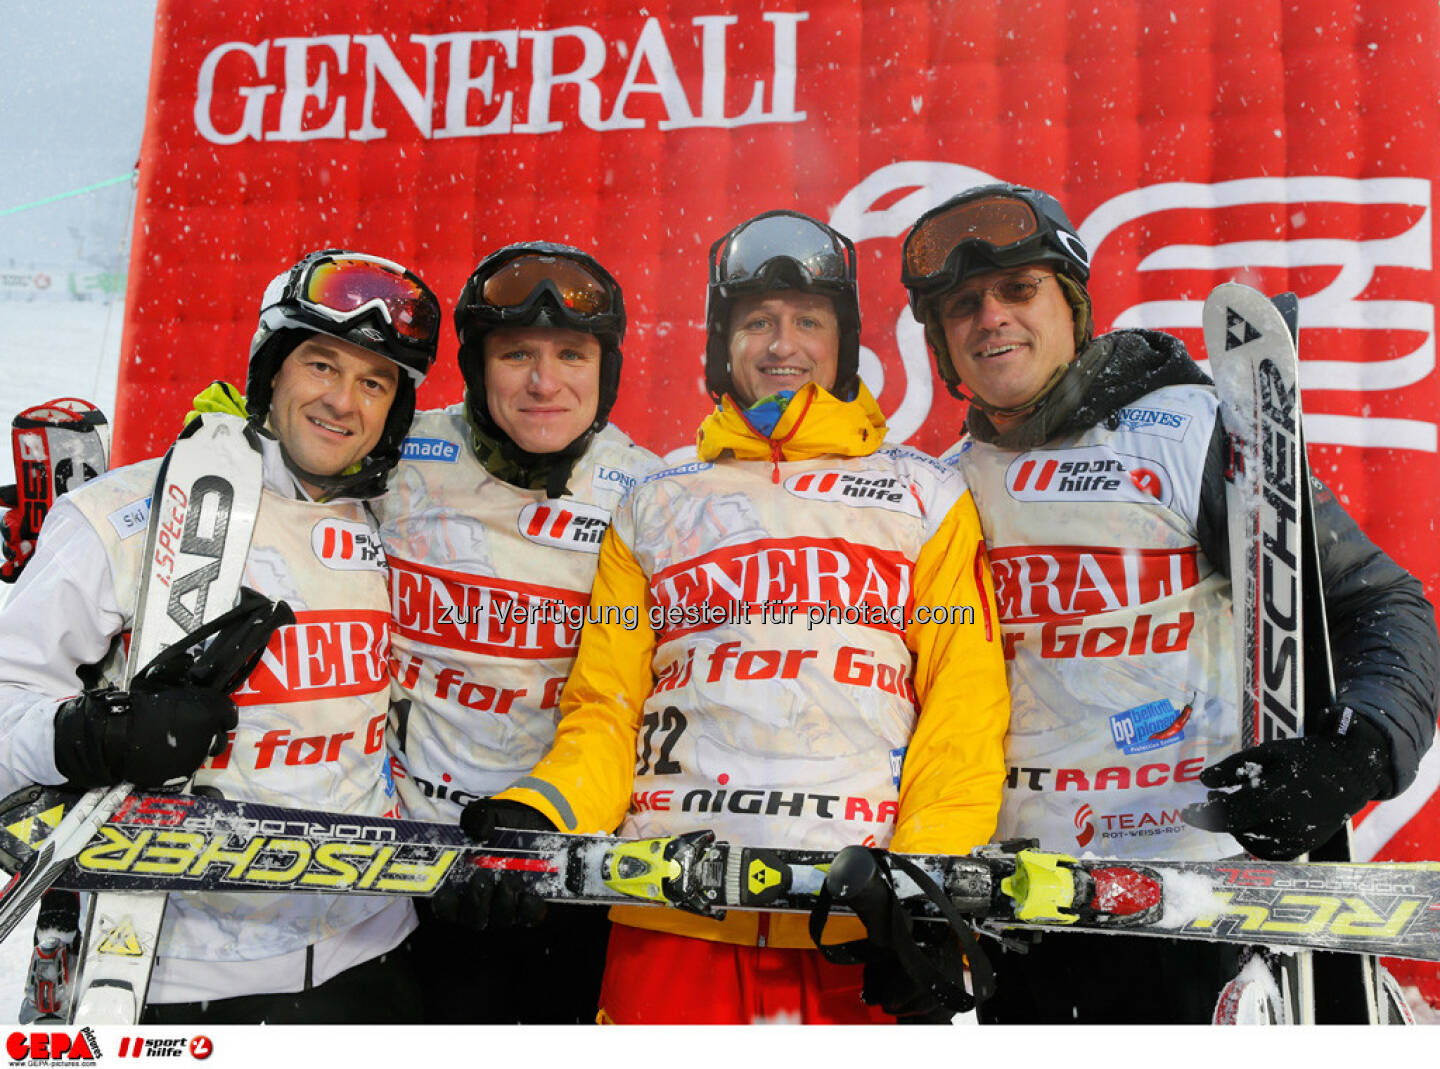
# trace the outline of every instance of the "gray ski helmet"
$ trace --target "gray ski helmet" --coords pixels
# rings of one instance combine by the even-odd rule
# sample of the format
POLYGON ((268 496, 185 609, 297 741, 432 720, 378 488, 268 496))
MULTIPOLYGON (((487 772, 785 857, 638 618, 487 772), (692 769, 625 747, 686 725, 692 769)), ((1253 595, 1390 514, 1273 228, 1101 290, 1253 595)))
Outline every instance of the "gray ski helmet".
POLYGON ((733 387, 729 366, 729 317, 736 298, 750 294, 790 289, 823 294, 832 300, 838 320, 840 338, 836 380, 833 392, 841 398, 853 397, 858 380, 860 318, 855 246, 845 235, 804 214, 788 210, 774 210, 752 217, 725 234, 710 248, 706 311, 707 332, 705 370, 706 390, 717 404, 733 387))
POLYGON ((374 476, 382 477, 399 460, 400 448, 414 414, 416 389, 436 360, 441 319, 439 300, 419 276, 394 261, 345 249, 325 249, 308 254, 269 282, 262 298, 258 327, 252 339, 246 385, 246 404, 251 420, 263 424, 272 401, 272 382, 286 357, 308 337, 318 333, 348 342, 392 361, 403 371, 380 438, 357 477, 327 477, 299 471, 304 478, 329 490, 352 489, 374 476))
POLYGON ((493 330, 504 327, 558 327, 595 335, 601 346, 600 382, 596 417, 586 434, 603 429, 617 398, 623 359, 621 347, 627 325, 622 289, 613 276, 590 254, 571 246, 553 242, 531 241, 508 244, 484 257, 464 284, 453 314, 459 344, 459 363, 473 417, 491 434, 509 440, 489 415, 484 382, 484 338, 493 330))
POLYGON ((959 381, 941 330, 933 318, 934 301, 972 274, 1042 262, 1055 266, 1062 289, 1074 312, 1077 353, 1091 340, 1093 316, 1086 284, 1090 274, 1089 254, 1059 202, 1047 193, 1029 187, 996 182, 966 190, 920 216, 905 237, 902 256, 902 276, 913 315, 924 326, 942 378, 956 396, 959 381))

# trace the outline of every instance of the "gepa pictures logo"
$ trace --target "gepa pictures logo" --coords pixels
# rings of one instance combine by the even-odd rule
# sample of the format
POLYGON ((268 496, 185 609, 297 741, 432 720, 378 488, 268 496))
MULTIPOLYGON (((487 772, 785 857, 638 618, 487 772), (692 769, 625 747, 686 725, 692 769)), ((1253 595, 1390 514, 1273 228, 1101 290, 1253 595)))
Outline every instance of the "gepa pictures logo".
POLYGON ((30 1065, 55 1064, 68 1066, 94 1064, 100 1057, 101 1051, 94 1031, 88 1027, 74 1031, 13 1031, 7 1036, 6 1048, 12 1065, 30 1065))

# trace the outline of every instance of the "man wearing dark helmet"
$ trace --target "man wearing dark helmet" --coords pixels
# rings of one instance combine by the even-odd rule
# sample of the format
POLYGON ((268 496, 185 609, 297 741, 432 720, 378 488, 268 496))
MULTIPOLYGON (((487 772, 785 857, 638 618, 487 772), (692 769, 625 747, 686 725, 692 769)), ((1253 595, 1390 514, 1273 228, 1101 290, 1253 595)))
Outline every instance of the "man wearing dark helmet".
MULTIPOLYGON (((417 415, 389 492, 380 503, 381 529, 392 575, 395 702, 390 735, 397 784, 407 817, 454 823, 473 802, 466 826, 479 837, 495 825, 550 828, 548 821, 524 807, 488 800, 528 772, 553 741, 561 692, 579 642, 602 535, 620 498, 659 462, 607 421, 618 394, 626 319, 620 286, 598 261, 580 249, 546 241, 507 245, 482 259, 460 293, 454 314, 465 393, 464 403, 417 415)), ((410 945, 424 986, 426 1021, 442 1023, 569 1023, 593 1021, 608 926, 602 910, 545 905, 519 893, 513 883, 480 870, 465 889, 420 906, 422 922, 410 945)))
MULTIPOLYGON (((776 211, 749 219, 715 242, 711 254, 704 379, 717 407, 698 429, 697 461, 652 474, 620 504, 600 550, 588 624, 564 695, 554 744, 532 772, 500 795, 500 801, 562 830, 651 837, 709 828, 733 843, 831 848, 862 842, 910 851, 962 851, 989 838, 1002 775, 1000 746, 1008 703, 977 521, 962 479, 914 449, 884 445, 885 419, 857 374, 860 323, 853 244, 829 227, 797 212, 776 211)), ((895 1019, 862 1001, 862 969, 828 960, 812 945, 804 917, 733 911, 721 921, 674 910, 616 908, 601 1000, 601 1019, 623 1023, 869 1022, 895 1019)), ((865 983, 865 997, 891 1011, 935 1014, 936 1001, 865 983)), ((854 918, 832 924, 831 940, 864 934, 854 918)))
MULTIPOLYGON (((1042 848, 1132 858, 1216 859, 1248 850, 1265 858, 1291 858, 1324 841, 1366 803, 1405 788, 1432 736, 1440 658, 1433 613, 1418 583, 1369 542, 1323 486, 1315 496, 1318 542, 1337 676, 1337 697, 1312 736, 1242 748, 1231 618, 1224 446, 1215 391, 1176 338, 1153 330, 1119 330, 1093 338, 1088 254, 1056 199, 1036 189, 999 183, 967 190, 921 216, 904 240, 903 280, 946 387, 969 402, 965 436, 943 459, 963 472, 975 495, 995 572, 1014 706, 1005 752, 1010 769, 997 835, 1039 838, 1042 848)), ((1223 985, 1236 976, 1236 952, 1209 944, 1105 936, 1050 935, 1023 955, 1008 947, 994 954, 998 992, 979 1012, 986 1022, 1208 1023, 1223 985)))

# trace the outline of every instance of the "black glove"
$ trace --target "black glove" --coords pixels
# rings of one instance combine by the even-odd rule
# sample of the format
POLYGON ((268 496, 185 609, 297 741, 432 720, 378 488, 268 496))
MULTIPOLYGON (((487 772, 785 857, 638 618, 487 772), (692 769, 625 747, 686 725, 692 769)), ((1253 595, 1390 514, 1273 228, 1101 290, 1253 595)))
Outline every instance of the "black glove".
POLYGON ((191 776, 208 756, 220 753, 238 719, 236 707, 226 693, 205 687, 171 686, 150 690, 138 688, 128 693, 112 688, 89 690, 61 704, 55 716, 55 762, 59 773, 75 786, 89 788, 129 781, 141 787, 157 787, 191 776))
MULTIPOLYGON (((479 930, 493 931, 515 927, 530 927, 539 924, 546 915, 546 901, 525 890, 520 876, 515 873, 498 874, 491 869, 475 868, 463 886, 445 885, 431 899, 431 911, 441 920, 479 930)), ((482 843, 488 841, 498 828, 538 831, 556 831, 554 824, 538 811, 521 803, 486 797, 468 804, 462 812, 460 825, 468 837, 482 843)))
POLYGON ((944 1024, 989 995, 992 985, 991 970, 966 921, 928 876, 902 856, 859 847, 847 847, 836 855, 811 914, 810 935, 825 958, 837 964, 863 963, 862 1000, 896 1017, 899 1023, 944 1024), (945 915, 948 925, 916 925, 895 893, 891 866, 903 870, 945 915), (864 924, 866 939, 837 945, 823 943, 823 930, 832 900, 849 906, 864 924), (967 952, 976 982, 974 996, 967 990, 965 976, 967 952))
POLYGON ((1289 860, 1323 844, 1355 813, 1372 800, 1392 791, 1389 744, 1379 730, 1347 706, 1336 706, 1323 713, 1321 732, 1310 736, 1264 743, 1238 752, 1201 771, 1200 782, 1210 790, 1205 802, 1188 805, 1181 815, 1186 822, 1206 830, 1231 833, 1253 856, 1268 860, 1289 860))

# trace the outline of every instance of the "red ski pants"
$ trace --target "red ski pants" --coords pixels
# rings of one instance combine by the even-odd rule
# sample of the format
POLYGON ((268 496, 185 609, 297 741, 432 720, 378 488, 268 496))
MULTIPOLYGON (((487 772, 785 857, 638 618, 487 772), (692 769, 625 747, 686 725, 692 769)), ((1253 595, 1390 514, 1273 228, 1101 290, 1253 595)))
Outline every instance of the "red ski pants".
POLYGON ((862 968, 829 964, 817 950, 745 946, 640 929, 616 923, 612 928, 600 998, 599 1023, 634 1024, 855 1024, 894 1023, 894 1018, 861 1002, 862 968))

